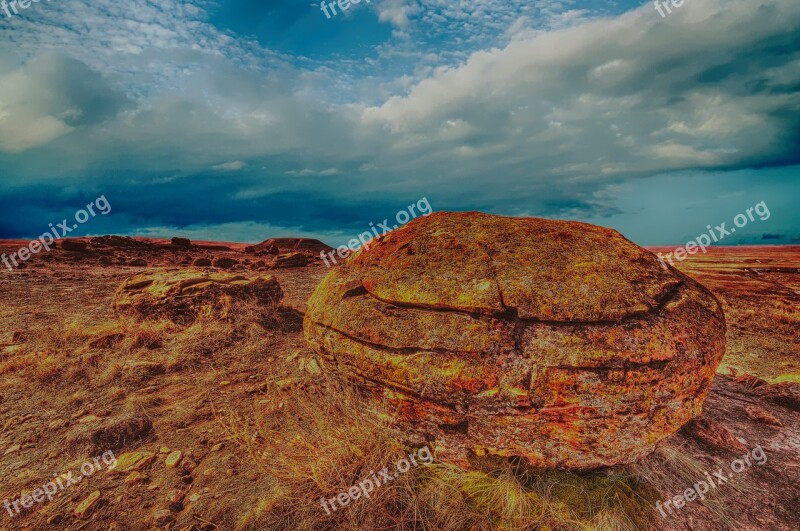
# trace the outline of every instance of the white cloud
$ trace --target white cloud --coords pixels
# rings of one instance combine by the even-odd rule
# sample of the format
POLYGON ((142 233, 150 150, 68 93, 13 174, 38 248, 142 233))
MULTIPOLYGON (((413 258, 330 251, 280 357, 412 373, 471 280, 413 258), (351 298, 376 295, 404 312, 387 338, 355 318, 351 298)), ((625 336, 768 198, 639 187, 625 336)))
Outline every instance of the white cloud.
POLYGON ((231 172, 238 171, 243 169, 247 167, 246 163, 237 159, 236 161, 227 162, 212 166, 212 169, 220 171, 231 172))

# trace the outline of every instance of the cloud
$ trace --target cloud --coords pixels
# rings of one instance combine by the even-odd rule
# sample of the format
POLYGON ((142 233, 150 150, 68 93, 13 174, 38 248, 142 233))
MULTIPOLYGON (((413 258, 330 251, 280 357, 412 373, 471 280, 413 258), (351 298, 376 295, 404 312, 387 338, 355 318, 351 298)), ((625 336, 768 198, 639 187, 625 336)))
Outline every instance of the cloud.
POLYGON ((380 47, 376 55, 341 61, 342 65, 283 55, 211 25, 203 7, 174 1, 76 2, 39 4, 36 19, 16 19, 0 32, 0 143, 1 191, 66 180, 75 188, 157 199, 169 192, 175 219, 138 201, 129 205, 131 224, 177 227, 253 221, 303 229, 300 212, 317 223, 354 224, 368 213, 378 217, 397 210, 395 203, 429 196, 439 209, 465 207, 508 213, 580 217, 613 215, 617 210, 607 191, 620 184, 667 172, 790 165, 797 162, 800 72, 800 5, 794 0, 688 2, 665 20, 649 4, 621 15, 601 17, 566 2, 451 2, 428 0, 380 3, 382 19, 424 43, 410 39, 380 47), (308 203, 301 209, 275 208, 279 197, 308 203), (413 68, 383 68, 393 60, 413 62, 413 68), (217 184, 209 170, 228 173, 217 184), (192 195, 178 190, 196 187, 192 195))
POLYGON ((46 53, 27 63, 24 67, 0 73, 0 150, 15 153, 44 145, 69 133, 79 127, 97 125, 115 117, 130 104, 127 97, 111 88, 100 75, 78 61, 53 54, 46 53))
POLYGON ((212 166, 212 169, 220 171, 229 172, 238 171, 243 169, 247 167, 246 163, 239 160, 227 162, 212 166))

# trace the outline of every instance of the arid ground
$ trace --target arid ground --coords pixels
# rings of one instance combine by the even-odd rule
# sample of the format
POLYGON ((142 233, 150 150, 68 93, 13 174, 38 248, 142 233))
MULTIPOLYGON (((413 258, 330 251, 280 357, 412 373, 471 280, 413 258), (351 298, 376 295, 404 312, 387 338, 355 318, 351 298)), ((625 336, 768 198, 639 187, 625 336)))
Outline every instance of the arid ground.
MULTIPOLYGON (((319 503, 320 496, 332 497, 408 453, 402 435, 395 433, 380 411, 364 408, 357 393, 322 370, 303 340, 302 323, 306 300, 328 269, 316 259, 306 266, 271 269, 270 259, 243 253, 244 245, 177 248, 150 239, 140 246, 110 246, 101 252, 55 250, 37 255, 18 270, 0 269, 0 498, 12 501, 109 450, 128 459, 129 471, 99 471, 16 514, 0 508, 0 530, 33 529, 139 530, 144 529, 735 529, 789 530, 800 528, 798 473, 800 462, 800 394, 793 382, 800 382, 800 247, 713 248, 675 265, 712 290, 722 303, 727 323, 727 351, 701 418, 659 445, 655 453, 635 465, 580 473, 526 469, 515 462, 497 463, 482 470, 464 470, 445 462, 416 467, 370 497, 328 514, 319 503), (239 308, 230 319, 181 325, 168 320, 137 321, 111 311, 112 295, 123 280, 147 268, 190 267, 194 259, 229 257, 239 262, 232 267, 241 274, 264 273, 275 275, 285 294, 282 307, 267 316, 252 307, 239 308), (733 461, 760 445, 769 459, 762 466, 754 462, 699 499, 663 517, 655 507, 720 469, 729 470, 733 461), (128 265, 139 258, 145 266, 128 265)), ((27 242, 2 241, 0 252, 13 252, 27 242)))

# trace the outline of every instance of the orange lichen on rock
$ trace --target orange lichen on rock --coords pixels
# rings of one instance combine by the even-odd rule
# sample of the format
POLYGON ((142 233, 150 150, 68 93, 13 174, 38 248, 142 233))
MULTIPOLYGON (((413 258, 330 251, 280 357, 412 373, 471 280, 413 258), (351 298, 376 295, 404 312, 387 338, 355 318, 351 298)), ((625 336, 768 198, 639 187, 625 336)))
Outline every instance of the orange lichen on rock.
POLYGON ((376 400, 392 394, 398 422, 423 437, 434 438, 445 453, 462 462, 471 453, 526 457, 533 466, 590 468, 628 462, 639 458, 698 414, 725 348, 725 326, 721 305, 707 289, 674 269, 665 270, 654 255, 623 238, 616 231, 582 223, 528 218, 509 218, 476 213, 437 213, 417 219, 372 243, 369 252, 360 252, 324 278, 310 299, 304 325, 306 339, 333 371, 375 391, 376 400))

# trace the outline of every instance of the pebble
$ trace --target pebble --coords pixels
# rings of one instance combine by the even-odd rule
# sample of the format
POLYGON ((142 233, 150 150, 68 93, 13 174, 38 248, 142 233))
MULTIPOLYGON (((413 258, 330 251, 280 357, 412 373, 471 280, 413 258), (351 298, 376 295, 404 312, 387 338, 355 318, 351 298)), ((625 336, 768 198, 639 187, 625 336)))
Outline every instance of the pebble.
POLYGON ((165 461, 165 465, 169 468, 173 468, 180 462, 182 455, 182 451, 177 450, 170 453, 167 457, 165 461))

